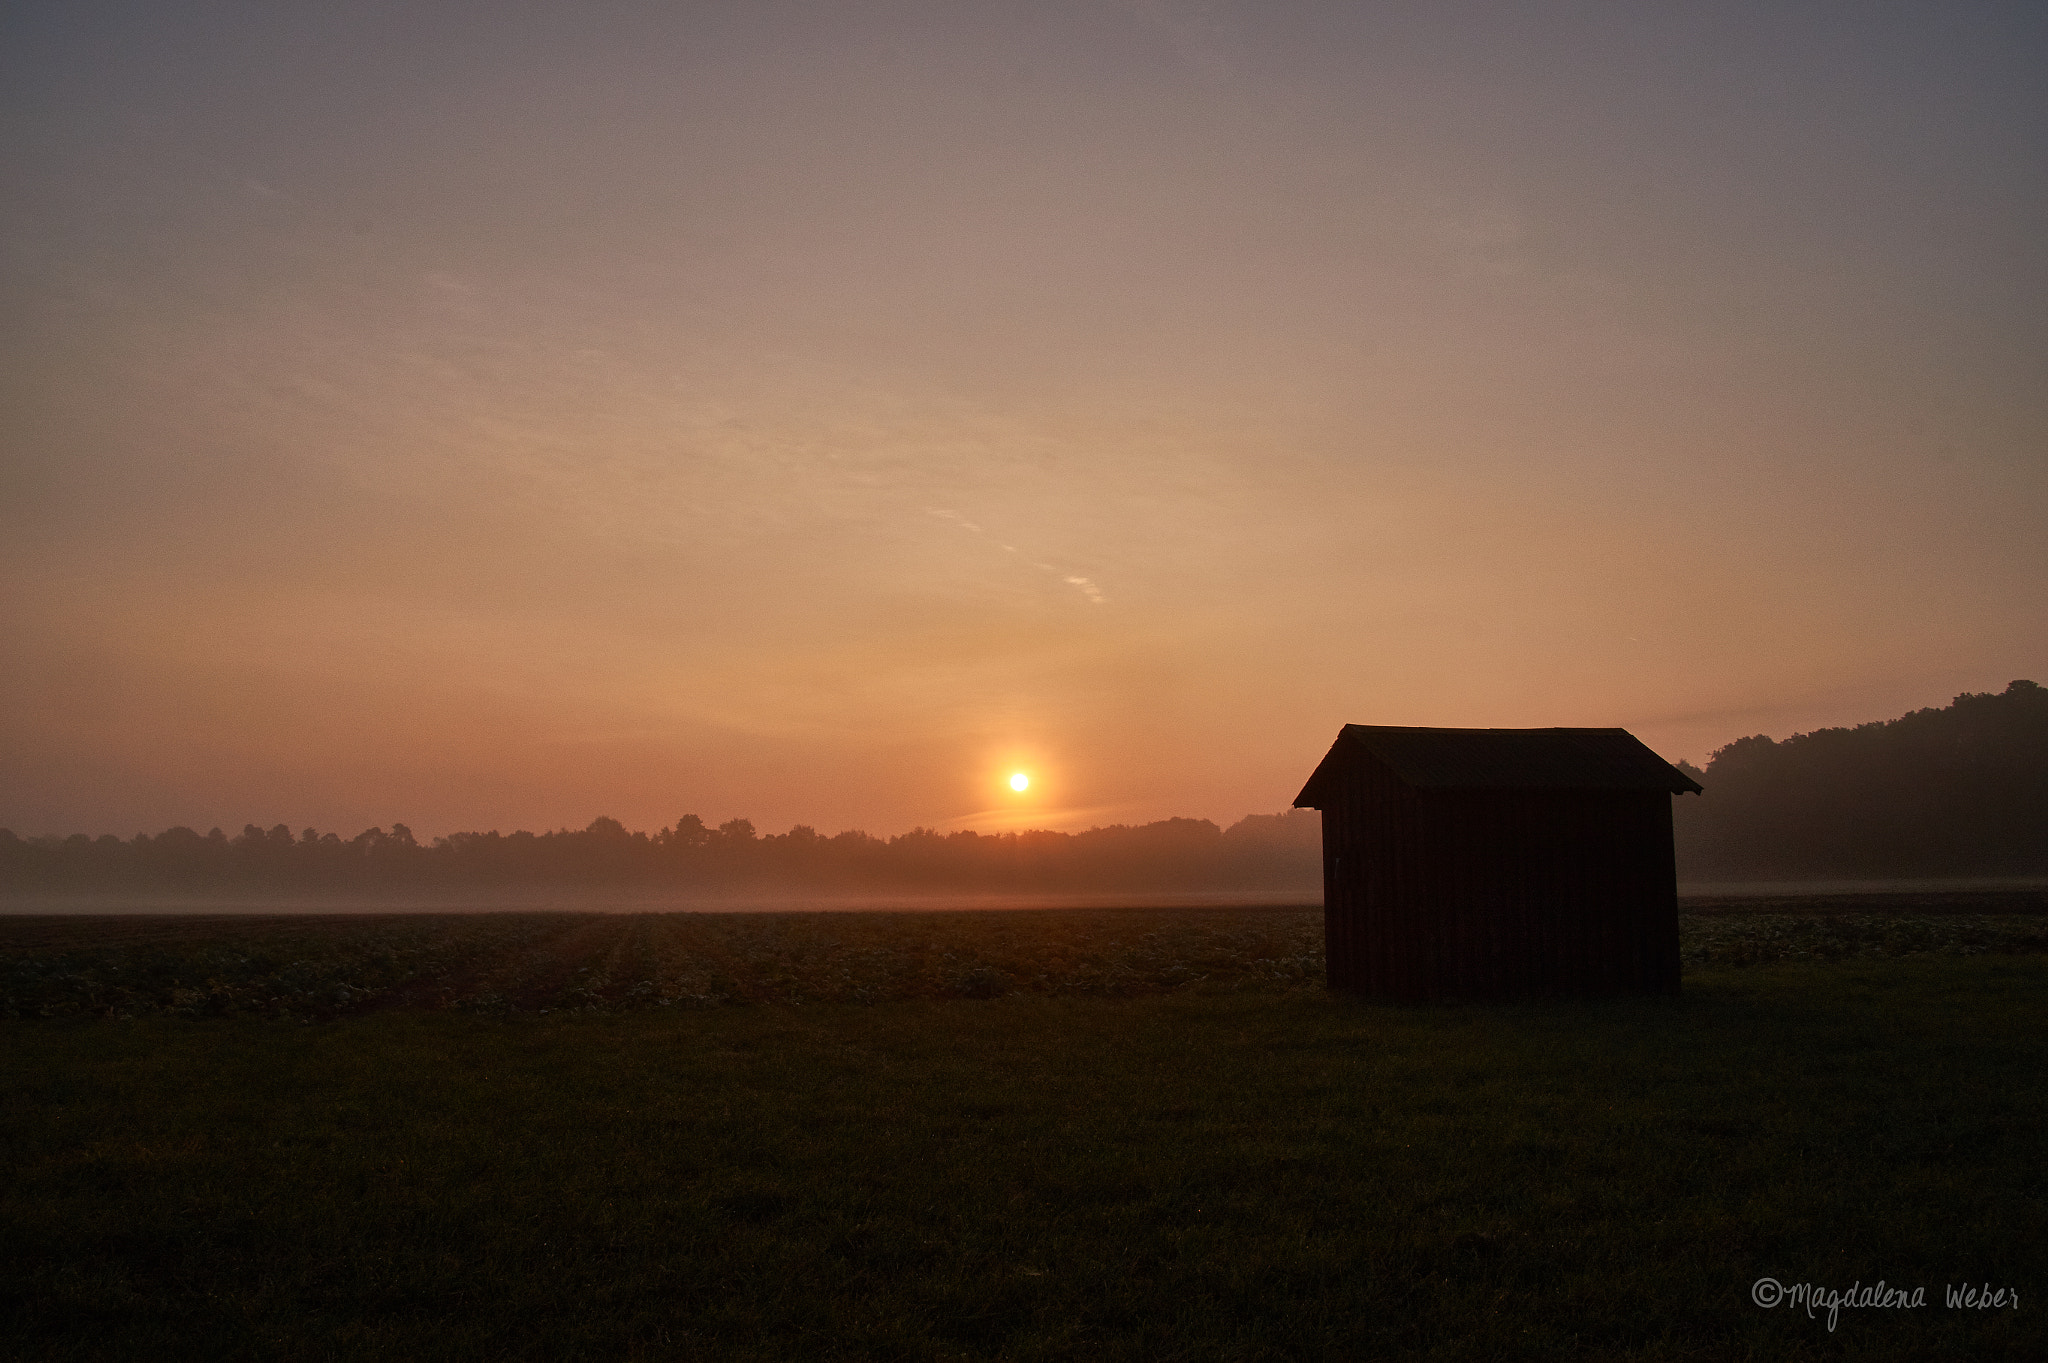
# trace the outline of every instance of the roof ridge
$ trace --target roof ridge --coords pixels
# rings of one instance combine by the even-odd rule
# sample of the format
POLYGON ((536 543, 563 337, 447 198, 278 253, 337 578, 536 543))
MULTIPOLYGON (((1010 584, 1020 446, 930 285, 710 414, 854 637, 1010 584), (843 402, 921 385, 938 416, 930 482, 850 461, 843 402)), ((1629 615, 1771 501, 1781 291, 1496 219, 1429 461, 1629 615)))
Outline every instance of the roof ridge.
POLYGON ((1620 726, 1558 726, 1510 729, 1346 724, 1295 803, 1314 805, 1322 796, 1332 767, 1368 759, 1405 785, 1424 790, 1666 791, 1673 794, 1699 791, 1701 787, 1620 726))

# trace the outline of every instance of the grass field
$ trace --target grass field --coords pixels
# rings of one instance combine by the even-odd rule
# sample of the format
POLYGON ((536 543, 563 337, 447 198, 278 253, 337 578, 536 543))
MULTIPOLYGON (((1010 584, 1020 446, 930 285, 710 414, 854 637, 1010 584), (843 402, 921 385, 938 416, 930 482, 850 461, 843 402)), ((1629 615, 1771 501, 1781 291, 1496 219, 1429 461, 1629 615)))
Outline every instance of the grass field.
POLYGON ((2048 1266, 2041 1131, 2048 1128, 2048 971, 2035 920, 1968 915, 1706 915, 1688 923, 1684 998, 1392 1009, 1323 994, 1313 913, 1167 913, 560 920, 543 915, 434 920, 0 922, 12 1021, 0 1023, 0 1130, 9 1176, 0 1195, 0 1321, 10 1358, 411 1358, 2018 1358, 2048 1356, 2040 1307, 2048 1266), (1791 1284, 1924 1286, 1921 1309, 1764 1310, 1749 1295, 1763 1275, 1791 1284), (2021 1309, 1950 1310, 1945 1285, 2017 1289, 2021 1309))

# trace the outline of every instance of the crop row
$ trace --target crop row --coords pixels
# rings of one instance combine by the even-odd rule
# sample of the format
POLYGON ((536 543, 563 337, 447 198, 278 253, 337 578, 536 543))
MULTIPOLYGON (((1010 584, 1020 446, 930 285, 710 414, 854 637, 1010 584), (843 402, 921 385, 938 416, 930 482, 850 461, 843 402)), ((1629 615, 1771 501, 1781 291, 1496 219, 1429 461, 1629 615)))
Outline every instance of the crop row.
MULTIPOLYGON (((148 1014, 322 1019, 385 1009, 458 1009, 494 1013, 997 997, 1014 994, 1149 995, 1182 991, 1263 992, 1318 989, 1324 980, 1320 909, 1075 910, 966 913, 636 914, 531 913, 167 919, 0 918, 0 1017, 129 1018, 148 1014)), ((1913 955, 2048 951, 2048 918, 1986 915, 1723 914, 1683 916, 1680 951, 1686 968, 1913 955)))

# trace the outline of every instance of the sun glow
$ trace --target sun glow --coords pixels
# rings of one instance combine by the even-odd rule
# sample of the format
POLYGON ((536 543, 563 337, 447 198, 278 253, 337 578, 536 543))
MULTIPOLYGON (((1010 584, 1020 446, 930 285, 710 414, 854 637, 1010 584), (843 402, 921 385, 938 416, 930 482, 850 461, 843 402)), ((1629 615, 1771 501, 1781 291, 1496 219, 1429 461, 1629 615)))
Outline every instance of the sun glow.
POLYGON ((1030 779, 1028 775, 1020 771, 1011 775, 1009 779, 1009 785, 1013 791, 1022 792, 1030 786, 1030 779))

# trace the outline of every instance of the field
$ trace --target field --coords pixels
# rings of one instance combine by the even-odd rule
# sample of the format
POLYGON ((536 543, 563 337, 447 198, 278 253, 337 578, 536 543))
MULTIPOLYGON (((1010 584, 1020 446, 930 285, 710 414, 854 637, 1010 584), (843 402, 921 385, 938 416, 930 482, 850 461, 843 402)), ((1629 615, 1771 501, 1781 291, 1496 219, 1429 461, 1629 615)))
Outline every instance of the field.
POLYGON ((1684 998, 1392 1009, 1322 992, 1318 912, 1277 909, 885 915, 512 915, 307 919, 0 919, 4 981, 0 1321, 10 1358, 416 1358, 1980 1358, 2045 1356, 2039 1294, 2048 1277, 2039 1132, 2048 1126, 2048 918, 1966 905, 1800 905, 1688 915, 1684 998), (1925 1287, 1921 1309, 1761 1310, 1750 1285, 1765 1275, 1789 1284, 1925 1287), (2017 1289, 2021 1309, 1950 1309, 1946 1286, 2017 1289))
MULTIPOLYGON (((942 913, 497 913, 180 916, 0 916, 0 1017, 258 1016, 326 1020, 381 1011, 457 1010, 493 1014, 1006 997, 1012 995, 1128 997, 1174 993, 1321 992, 1323 977, 1321 908, 1175 908, 942 913)), ((1681 917, 1685 967, 2048 951, 2048 893, 1921 896, 1900 904, 1883 895, 1770 901, 1706 900, 1681 917)))

